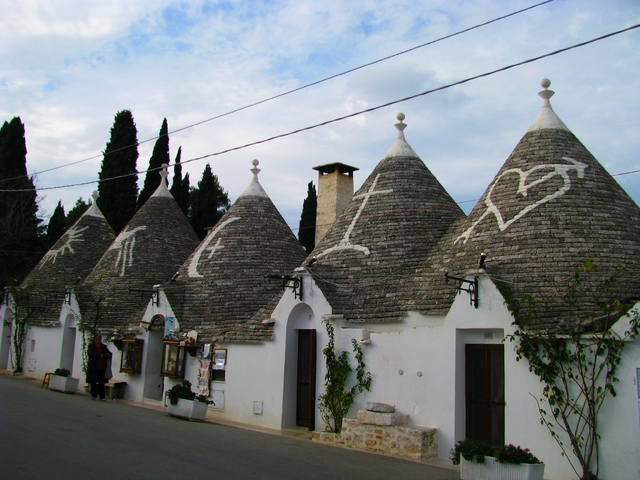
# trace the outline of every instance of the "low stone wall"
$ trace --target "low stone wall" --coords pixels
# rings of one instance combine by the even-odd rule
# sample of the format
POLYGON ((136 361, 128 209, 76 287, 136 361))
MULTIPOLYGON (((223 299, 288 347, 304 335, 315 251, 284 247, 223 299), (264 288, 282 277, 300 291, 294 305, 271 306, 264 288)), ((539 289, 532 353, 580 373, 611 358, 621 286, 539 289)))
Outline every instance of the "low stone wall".
POLYGON ((338 434, 323 432, 314 434, 314 440, 325 443, 339 445, 349 448, 382 454, 395 457, 419 461, 426 461, 438 458, 437 428, 419 427, 364 424, 355 419, 344 419, 342 425, 342 432, 338 434))

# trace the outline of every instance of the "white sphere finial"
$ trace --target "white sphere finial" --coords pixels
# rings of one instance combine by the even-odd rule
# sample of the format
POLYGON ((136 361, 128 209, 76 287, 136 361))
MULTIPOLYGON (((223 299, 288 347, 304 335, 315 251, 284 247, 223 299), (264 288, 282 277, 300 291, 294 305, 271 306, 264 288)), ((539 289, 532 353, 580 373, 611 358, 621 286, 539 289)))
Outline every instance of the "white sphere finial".
POLYGON ((256 167, 259 165, 259 161, 257 159, 253 159, 255 160, 252 160, 252 165, 255 167, 251 169, 251 171, 257 178, 258 173, 262 170, 256 167))
POLYGON ((162 179, 162 181, 166 182, 166 178, 168 175, 168 164, 164 163, 163 165, 162 163, 162 168, 159 173, 162 179))
POLYGON ((399 123, 396 123, 395 126, 398 130, 400 135, 406 127, 407 125, 402 121, 405 119, 405 115, 402 113, 398 113, 397 116, 398 121, 399 119, 399 123))
POLYGON ((540 85, 545 89, 538 93, 538 95, 545 101, 544 105, 548 105, 549 99, 553 96, 555 92, 551 90, 547 89, 551 84, 550 80, 546 78, 543 78, 540 83, 540 85))

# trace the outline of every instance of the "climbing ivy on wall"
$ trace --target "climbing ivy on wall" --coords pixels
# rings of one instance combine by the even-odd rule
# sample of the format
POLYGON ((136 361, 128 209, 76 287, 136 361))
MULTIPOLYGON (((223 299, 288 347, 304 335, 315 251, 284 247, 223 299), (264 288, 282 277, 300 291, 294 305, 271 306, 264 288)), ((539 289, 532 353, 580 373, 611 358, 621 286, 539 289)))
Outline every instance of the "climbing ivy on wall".
POLYGON ((617 371, 625 346, 640 334, 640 314, 636 311, 629 311, 629 305, 624 305, 614 295, 614 285, 619 281, 615 275, 596 281, 596 265, 591 259, 580 266, 568 282, 563 299, 570 314, 560 322, 548 327, 538 320, 541 312, 532 296, 517 301, 507 283, 495 282, 514 318, 515 333, 506 337, 516 344, 515 349, 518 361, 524 358, 528 361, 530 371, 536 374, 544 386, 541 397, 536 397, 541 421, 561 449, 577 476, 584 480, 596 480, 599 472, 599 415, 606 398, 616 396, 617 371), (587 317, 578 314, 575 308, 580 299, 591 297, 593 304, 593 314, 587 317), (620 334, 613 330, 612 326, 626 316, 628 327, 620 334), (569 438, 569 445, 564 444, 565 438, 569 438))
POLYGON ((337 355, 335 349, 334 327, 328 320, 324 320, 329 340, 323 351, 326 361, 325 391, 319 398, 319 408, 322 418, 326 425, 327 430, 334 433, 340 433, 342 426, 342 421, 354 401, 355 396, 364 391, 369 391, 372 383, 371 373, 365 371, 365 364, 363 360, 363 353, 356 340, 352 339, 353 350, 357 364, 356 371, 356 383, 349 389, 345 388, 352 369, 349 360, 349 353, 344 351, 337 355))

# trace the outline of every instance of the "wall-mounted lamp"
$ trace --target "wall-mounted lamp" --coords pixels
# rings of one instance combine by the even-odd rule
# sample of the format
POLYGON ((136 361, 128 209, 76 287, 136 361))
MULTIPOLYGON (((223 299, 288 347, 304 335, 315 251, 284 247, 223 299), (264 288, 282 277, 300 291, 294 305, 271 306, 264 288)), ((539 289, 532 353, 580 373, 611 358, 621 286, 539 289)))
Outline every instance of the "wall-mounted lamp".
POLYGON ((160 289, 161 285, 153 285, 152 300, 152 304, 159 307, 160 299, 160 289))
POLYGON ((473 305, 477 310, 479 303, 479 293, 478 276, 474 277, 474 280, 468 280, 460 277, 450 276, 447 271, 445 274, 445 283, 448 284, 450 279, 461 283, 455 286, 456 290, 460 293, 464 291, 470 294, 470 305, 473 305), (468 288, 464 288, 462 284, 468 284, 468 288))
POLYGON ((272 279, 282 281, 282 289, 291 288, 294 293, 294 298, 298 298, 302 301, 303 289, 303 283, 302 278, 292 276, 288 275, 277 275, 267 274, 263 276, 270 284, 272 279))

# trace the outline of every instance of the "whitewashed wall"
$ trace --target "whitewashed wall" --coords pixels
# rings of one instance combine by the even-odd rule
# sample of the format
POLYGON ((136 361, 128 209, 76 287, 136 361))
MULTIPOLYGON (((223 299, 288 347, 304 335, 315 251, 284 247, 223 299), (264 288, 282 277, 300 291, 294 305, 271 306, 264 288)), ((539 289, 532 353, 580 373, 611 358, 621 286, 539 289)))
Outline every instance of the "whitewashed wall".
MULTIPOLYGON (((465 343, 500 343, 513 331, 511 315, 505 306, 502 297, 490 279, 480 277, 480 305, 477 310, 469 304, 468 294, 459 295, 446 316, 426 316, 411 312, 400 323, 356 326, 334 321, 337 350, 351 350, 351 339, 361 340, 369 334, 370 344, 360 343, 367 369, 373 376, 372 390, 358 396, 348 415, 351 419, 370 401, 393 404, 399 412, 409 414, 409 425, 438 427, 439 455, 447 459, 454 443, 465 437, 465 343)), ((292 428, 295 424, 297 350, 296 329, 315 329, 317 333, 317 360, 316 397, 322 393, 326 371, 322 351, 328 341, 323 318, 332 313, 331 307, 310 277, 304 276, 304 298, 301 302, 288 289, 273 313, 274 323, 273 340, 254 345, 219 344, 215 347, 228 348, 225 382, 212 382, 211 387, 224 401, 224 406, 209 407, 209 416, 270 428, 292 428), (254 401, 261 407, 261 414, 254 409, 254 401)), ((609 398, 601 416, 601 478, 640 478, 640 401, 635 369, 640 368, 640 345, 636 342, 628 345, 619 371, 618 396, 609 398)), ((534 396, 540 398, 542 387, 536 376, 529 372, 526 361, 516 362, 512 342, 504 343, 506 399, 506 442, 530 448, 546 465, 545 479, 572 480, 575 475, 540 421, 534 396)), ((30 358, 36 358, 35 376, 41 377, 45 371, 54 371, 60 363, 63 328, 34 328, 28 330, 25 358, 25 372, 30 358), (35 340, 35 351, 30 353, 29 340, 35 340)), ((121 352, 112 345, 114 379, 127 382, 126 399, 144 402, 144 386, 146 369, 149 333, 142 330, 138 336, 145 340, 142 374, 119 373, 121 352)), ((159 307, 150 302, 142 321, 149 322, 154 315, 174 316, 165 296, 161 294, 159 307)), ((84 381, 82 370, 82 338, 76 333, 73 375, 84 381)), ((186 376, 195 386, 198 367, 197 359, 187 355, 186 376)), ((62 305, 61 323, 79 313, 74 298, 71 304, 62 305)), ((316 430, 324 429, 316 402, 316 430)), ((164 392, 179 380, 163 379, 164 392)))

